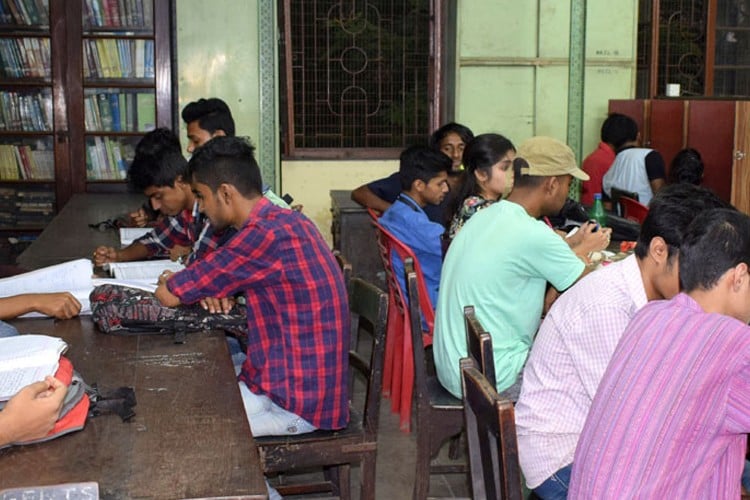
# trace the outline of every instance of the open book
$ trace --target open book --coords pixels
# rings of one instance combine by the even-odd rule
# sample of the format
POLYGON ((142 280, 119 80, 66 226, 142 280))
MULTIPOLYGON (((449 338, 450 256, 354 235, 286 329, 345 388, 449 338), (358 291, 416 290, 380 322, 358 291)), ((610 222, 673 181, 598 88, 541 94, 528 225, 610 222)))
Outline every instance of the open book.
POLYGON ((166 270, 177 272, 184 269, 184 265, 178 262, 163 259, 161 260, 138 261, 128 262, 117 262, 105 264, 104 268, 108 270, 114 278, 128 280, 149 280, 155 283, 161 273, 166 270))
POLYGON ((137 227, 128 227, 126 228, 120 228, 119 230, 120 242, 122 247, 125 247, 133 243, 137 239, 147 234, 154 229, 150 227, 145 227, 141 228, 137 227))
POLYGON ((67 343, 60 338, 43 335, 31 334, 26 334, 0 338, 0 401, 6 401, 27 385, 42 380, 49 375, 54 375, 58 368, 60 356, 67 348, 67 343))

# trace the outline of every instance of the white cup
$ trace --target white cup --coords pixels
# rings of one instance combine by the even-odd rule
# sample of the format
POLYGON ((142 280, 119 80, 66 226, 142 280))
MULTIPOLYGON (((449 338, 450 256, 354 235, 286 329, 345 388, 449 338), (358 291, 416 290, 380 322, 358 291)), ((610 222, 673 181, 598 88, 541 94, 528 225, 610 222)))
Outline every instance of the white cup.
POLYGON ((671 97, 679 97, 680 95, 680 84, 674 83, 670 83, 666 84, 666 93, 665 91, 666 96, 671 97))

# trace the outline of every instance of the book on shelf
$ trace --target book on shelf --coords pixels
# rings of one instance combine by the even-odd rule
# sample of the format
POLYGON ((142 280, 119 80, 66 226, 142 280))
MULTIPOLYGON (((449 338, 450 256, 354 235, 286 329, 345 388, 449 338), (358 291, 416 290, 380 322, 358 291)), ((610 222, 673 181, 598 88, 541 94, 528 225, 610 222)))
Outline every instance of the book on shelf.
POLYGON ((113 129, 113 115, 109 98, 106 93, 98 93, 97 96, 97 101, 99 110, 99 114, 101 118, 101 130, 109 131, 113 129))
POLYGON ((68 349, 68 344, 61 338, 37 334, 24 334, 0 338, 0 401, 7 401, 27 385, 43 380, 48 376, 52 376, 58 371, 60 356, 68 349))
POLYGON ((111 130, 118 132, 122 130, 121 126, 120 105, 120 100, 119 98, 120 94, 116 93, 109 93, 108 96, 111 114, 111 130))
POLYGON ((151 93, 138 93, 136 95, 137 117, 138 131, 147 132, 156 128, 156 108, 155 94, 151 93))

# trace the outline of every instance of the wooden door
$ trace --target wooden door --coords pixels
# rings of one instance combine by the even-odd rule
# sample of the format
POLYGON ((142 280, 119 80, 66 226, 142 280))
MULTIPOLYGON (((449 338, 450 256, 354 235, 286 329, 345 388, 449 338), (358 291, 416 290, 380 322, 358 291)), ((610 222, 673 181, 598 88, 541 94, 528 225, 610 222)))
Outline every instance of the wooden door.
POLYGON ((690 100, 687 123, 687 136, 686 147, 691 147, 697 149, 701 155, 705 166, 704 172, 703 185, 712 190, 723 199, 730 203, 732 196, 732 171, 735 136, 735 101, 701 100, 690 100))
POLYGON ((732 171, 731 203, 740 210, 750 214, 750 101, 737 101, 735 110, 734 133, 734 141, 732 171))
POLYGON ((667 176, 669 171, 669 166, 676 153, 685 146, 685 101, 672 99, 665 100, 653 99, 650 104, 649 129, 649 134, 643 142, 643 146, 655 149, 661 154, 665 162, 667 176))

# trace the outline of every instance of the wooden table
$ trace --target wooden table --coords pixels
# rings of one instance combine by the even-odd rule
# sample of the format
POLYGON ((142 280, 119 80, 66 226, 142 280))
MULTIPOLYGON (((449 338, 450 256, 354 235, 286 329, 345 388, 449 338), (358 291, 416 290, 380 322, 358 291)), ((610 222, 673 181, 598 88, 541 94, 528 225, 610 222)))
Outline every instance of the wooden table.
POLYGON ((71 199, 31 245, 17 258, 17 265, 29 269, 36 269, 84 257, 90 258, 95 247, 102 245, 119 247, 119 233, 113 229, 101 230, 88 227, 88 224, 98 223, 130 212, 141 206, 145 199, 143 195, 135 194, 87 194, 75 194, 71 199))
POLYGON ((0 450, 0 490, 12 487, 98 481, 101 498, 146 498, 161 499, 227 497, 247 499, 266 498, 267 493, 258 453, 244 411, 224 335, 217 332, 189 334, 185 345, 174 344, 170 335, 112 336, 97 332, 88 317, 57 322, 50 319, 17 320, 12 323, 23 333, 43 333, 62 337, 70 345, 66 354, 88 384, 96 383, 102 390, 132 385, 137 398, 136 417, 125 423, 117 415, 104 415, 89 419, 83 430, 42 444, 0 450))

